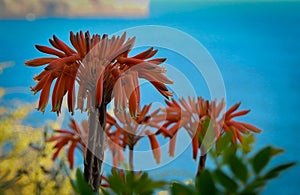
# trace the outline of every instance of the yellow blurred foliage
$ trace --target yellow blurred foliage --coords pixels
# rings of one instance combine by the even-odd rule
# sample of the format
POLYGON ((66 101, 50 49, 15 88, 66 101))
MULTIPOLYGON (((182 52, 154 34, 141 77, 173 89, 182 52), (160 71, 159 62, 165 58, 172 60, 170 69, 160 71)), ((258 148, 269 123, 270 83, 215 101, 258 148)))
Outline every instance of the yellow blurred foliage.
MULTIPOLYGON (((52 149, 53 145, 45 142, 47 131, 47 126, 43 127, 35 128, 28 125, 24 125, 22 122, 32 110, 33 106, 31 105, 24 105, 16 109, 13 109, 5 107, 0 107, 0 178, 0 194, 72 194, 73 192, 71 185, 64 169, 62 161, 52 162, 51 157, 54 151, 52 149)), ((4 95, 4 90, 0 88, 0 98, 4 95)))

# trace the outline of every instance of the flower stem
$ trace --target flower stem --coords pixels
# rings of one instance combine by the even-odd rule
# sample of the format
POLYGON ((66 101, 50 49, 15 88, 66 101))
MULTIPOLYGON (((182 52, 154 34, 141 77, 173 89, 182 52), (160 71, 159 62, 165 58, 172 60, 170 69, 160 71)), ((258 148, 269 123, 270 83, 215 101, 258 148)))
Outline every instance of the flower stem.
POLYGON ((200 158, 198 164, 198 168, 196 176, 200 176, 200 175, 202 171, 205 167, 205 165, 207 156, 206 152, 204 155, 201 151, 200 158))
POLYGON ((133 158, 133 154, 134 146, 130 146, 129 149, 129 165, 130 171, 134 171, 133 158))
POLYGON ((106 124, 106 105, 102 104, 99 109, 91 109, 89 113, 89 127, 88 142, 87 144, 88 146, 85 159, 84 162, 84 175, 86 180, 91 186, 94 192, 98 192, 99 187, 101 182, 101 172, 102 164, 104 156, 104 137, 105 133, 104 128, 106 124))

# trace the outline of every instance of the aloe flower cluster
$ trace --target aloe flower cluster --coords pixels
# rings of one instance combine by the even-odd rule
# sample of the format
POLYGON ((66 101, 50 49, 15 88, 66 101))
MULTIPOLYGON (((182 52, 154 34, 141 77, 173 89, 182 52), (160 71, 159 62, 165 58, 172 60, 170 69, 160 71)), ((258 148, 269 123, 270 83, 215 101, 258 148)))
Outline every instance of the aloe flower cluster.
POLYGON ((152 58, 158 52, 154 48, 150 48, 143 52, 133 56, 129 55, 134 46, 135 37, 126 39, 126 32, 122 36, 92 35, 88 32, 84 33, 81 31, 75 34, 70 31, 70 40, 72 47, 68 45, 54 35, 49 41, 52 47, 36 45, 37 50, 50 56, 30 60, 25 62, 26 65, 34 67, 39 66, 45 66, 44 70, 33 78, 38 83, 30 89, 36 94, 40 92, 38 110, 44 112, 51 95, 53 112, 60 113, 64 97, 67 96, 68 110, 74 115, 76 103, 79 111, 88 113, 88 120, 82 122, 81 128, 73 119, 70 124, 70 130, 56 130, 53 136, 47 141, 55 142, 53 159, 56 159, 62 148, 68 146, 67 154, 71 169, 74 164, 74 151, 76 147, 82 151, 84 159, 84 173, 86 179, 96 193, 101 183, 101 168, 104 152, 107 147, 112 153, 114 166, 119 166, 120 162, 124 160, 124 151, 129 148, 129 168, 134 171, 134 148, 141 138, 147 137, 156 162, 160 162, 161 156, 160 145, 156 136, 163 136, 169 140, 169 155, 174 156, 176 145, 176 138, 180 130, 185 130, 191 138, 192 148, 192 157, 196 160, 200 149, 198 174, 205 165, 206 153, 212 143, 217 142, 224 133, 233 132, 232 143, 243 142, 242 134, 250 132, 262 132, 258 128, 247 123, 235 121, 236 117, 246 115, 250 110, 237 111, 240 106, 240 103, 234 105, 225 112, 225 101, 208 101, 200 97, 175 100, 166 100, 166 106, 150 112, 151 104, 141 108, 140 101, 141 97, 140 93, 139 78, 144 79, 151 83, 162 96, 168 99, 172 96, 172 92, 167 88, 166 84, 173 84, 172 80, 165 76, 165 68, 160 66, 167 58, 152 58), (114 115, 108 114, 106 108, 113 99, 114 103, 114 115))
POLYGON ((119 110, 127 107, 128 102, 131 113, 134 114, 139 103, 140 93, 138 82, 138 78, 143 78, 149 81, 163 96, 168 97, 172 95, 165 85, 165 83, 170 84, 173 82, 164 76, 165 68, 158 66, 165 61, 165 58, 148 59, 155 55, 158 51, 151 48, 141 53, 131 57, 128 56, 134 45, 135 37, 126 40, 126 32, 121 36, 112 36, 110 39, 105 33, 102 37, 97 34, 91 36, 89 32, 83 34, 81 30, 79 33, 70 32, 70 39, 73 49, 66 44, 54 35, 49 41, 54 48, 46 46, 36 45, 37 50, 55 57, 44 57, 31 60, 25 62, 26 65, 34 67, 46 65, 43 71, 33 78, 38 84, 30 89, 35 93, 41 91, 38 109, 44 112, 50 95, 51 84, 55 81, 54 87, 52 93, 52 111, 59 113, 61 109, 63 98, 67 95, 68 108, 71 113, 74 113, 75 100, 77 100, 77 108, 82 111, 96 107, 100 107, 101 103, 108 104, 114 96, 115 98, 115 104, 119 110), (76 80, 78 82, 79 88, 76 96, 75 87, 76 80), (84 101, 87 101, 85 109, 84 107, 84 101))

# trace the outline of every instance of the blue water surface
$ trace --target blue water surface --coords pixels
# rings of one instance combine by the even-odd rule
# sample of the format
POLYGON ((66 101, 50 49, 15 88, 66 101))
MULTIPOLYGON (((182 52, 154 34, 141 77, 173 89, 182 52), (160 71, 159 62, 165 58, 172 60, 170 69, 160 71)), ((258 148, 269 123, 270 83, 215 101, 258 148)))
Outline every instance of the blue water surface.
MULTIPOLYGON (((106 33, 111 34, 120 30, 140 25, 162 25, 176 28, 189 34, 195 38, 206 47, 215 60, 222 74, 226 89, 227 103, 231 105, 236 102, 242 101, 242 108, 251 108, 251 113, 244 119, 263 129, 263 133, 257 136, 257 149, 263 146, 271 144, 285 149, 285 153, 275 162, 300 161, 300 134, 299 111, 300 105, 299 101, 300 53, 300 2, 280 3, 223 3, 215 4, 211 3, 171 4, 155 2, 151 5, 150 16, 146 18, 131 19, 109 18, 96 19, 84 18, 80 19, 62 18, 45 18, 32 21, 22 20, 0 20, 0 62, 9 61, 14 61, 15 65, 4 70, 0 78, 0 86, 6 88, 8 93, 0 103, 8 105, 19 98, 30 103, 38 99, 31 94, 28 87, 34 85, 32 78, 34 74, 40 72, 42 68, 30 68, 23 65, 25 60, 31 59, 43 55, 34 49, 34 44, 48 44, 47 40, 54 34, 68 42, 69 31, 89 30, 93 33, 106 33)), ((155 179, 168 179, 173 178, 181 180, 185 180, 192 177, 196 169, 196 164, 191 158, 191 151, 189 147, 184 153, 171 163, 156 170, 150 172, 155 179)), ((300 189, 300 183, 298 178, 300 173, 300 165, 281 175, 279 179, 272 181, 267 187, 263 194, 298 194, 300 189)), ((193 75, 193 71, 185 67, 189 62, 185 59, 162 50, 158 55, 162 57, 167 53, 168 62, 188 75, 193 75)), ((208 89, 196 86, 198 95, 208 96, 208 89)), ((191 82, 197 86, 198 81, 204 82, 202 77, 194 78, 190 76, 191 82)), ((44 116, 40 114, 30 120, 34 123, 39 123, 44 116)), ((150 37, 152 33, 160 32, 148 32, 150 37)), ((55 114, 49 116, 55 119, 55 114)))

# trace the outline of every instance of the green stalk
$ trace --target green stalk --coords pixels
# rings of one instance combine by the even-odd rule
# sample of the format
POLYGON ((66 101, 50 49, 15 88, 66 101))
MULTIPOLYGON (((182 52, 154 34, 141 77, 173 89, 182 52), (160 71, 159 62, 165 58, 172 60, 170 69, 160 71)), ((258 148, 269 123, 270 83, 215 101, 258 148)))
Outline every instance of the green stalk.
POLYGON ((84 175, 86 180, 90 185, 95 193, 97 193, 99 189, 99 187, 101 183, 101 173, 102 165, 104 157, 104 144, 105 128, 104 128, 106 124, 106 106, 103 102, 99 109, 91 109, 89 113, 89 121, 88 119, 89 127, 88 142, 87 144, 88 146, 85 159, 84 160, 84 175))

